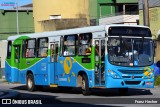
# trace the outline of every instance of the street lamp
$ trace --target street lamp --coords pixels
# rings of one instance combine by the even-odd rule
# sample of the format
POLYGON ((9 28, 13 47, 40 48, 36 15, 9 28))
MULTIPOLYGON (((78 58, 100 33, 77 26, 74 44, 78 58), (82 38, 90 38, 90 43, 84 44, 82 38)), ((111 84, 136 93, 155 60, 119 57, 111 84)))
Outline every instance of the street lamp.
POLYGON ((16 0, 16 13, 17 19, 16 17, 17 21, 17 35, 19 35, 19 24, 18 19, 19 21, 18 16, 18 0, 16 0))

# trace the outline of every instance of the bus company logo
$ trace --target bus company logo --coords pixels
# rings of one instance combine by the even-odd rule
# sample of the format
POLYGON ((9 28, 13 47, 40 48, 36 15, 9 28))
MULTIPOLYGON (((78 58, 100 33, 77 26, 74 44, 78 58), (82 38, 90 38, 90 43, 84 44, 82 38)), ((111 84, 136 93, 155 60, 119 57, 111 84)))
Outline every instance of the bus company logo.
POLYGON ((66 74, 69 74, 72 67, 72 61, 70 57, 66 57, 64 61, 64 70, 66 74))
POLYGON ((151 68, 147 66, 147 67, 144 68, 144 74, 145 76, 149 76, 153 71, 151 68))
POLYGON ((61 64, 63 64, 65 74, 69 74, 70 73, 73 66, 73 64, 77 61, 74 59, 69 58, 71 57, 66 57, 63 63, 62 61, 61 64))
POLYGON ((2 99, 2 104, 11 104, 11 99, 2 99))

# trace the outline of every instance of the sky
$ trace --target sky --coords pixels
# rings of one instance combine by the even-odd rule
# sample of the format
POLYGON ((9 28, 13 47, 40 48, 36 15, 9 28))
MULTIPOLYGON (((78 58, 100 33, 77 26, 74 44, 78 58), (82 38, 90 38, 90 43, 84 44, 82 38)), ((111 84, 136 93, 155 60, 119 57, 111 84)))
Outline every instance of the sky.
POLYGON ((16 4, 16 1, 18 1, 18 6, 21 6, 27 4, 32 3, 32 0, 4 0, 0 0, 0 9, 6 9, 16 7, 14 6, 13 6, 15 2, 16 4), (12 6, 6 6, 3 4, 11 5, 12 6))

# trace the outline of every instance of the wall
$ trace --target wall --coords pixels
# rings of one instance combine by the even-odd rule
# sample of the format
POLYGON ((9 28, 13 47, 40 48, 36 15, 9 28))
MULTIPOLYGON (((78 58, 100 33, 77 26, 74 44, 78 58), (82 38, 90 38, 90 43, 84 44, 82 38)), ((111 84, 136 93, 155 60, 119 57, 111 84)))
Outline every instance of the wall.
MULTIPOLYGON (((5 10, 1 10, 0 13, 0 23, 1 21, 0 28, 0 40, 4 40, 8 38, 7 37, 11 35, 15 35, 17 32, 16 25, 17 27, 16 20, 16 11, 5 10)), ((24 12, 20 11, 19 12, 19 32, 22 33, 30 33, 34 32, 33 14, 32 12, 23 11, 24 12)))
POLYGON ((99 19, 99 23, 100 25, 109 24, 124 24, 133 25, 137 25, 137 24, 136 20, 139 19, 139 15, 118 15, 120 16, 115 16, 111 17, 101 18, 99 19))
POLYGON ((0 43, 0 52, 1 64, 1 68, 5 68, 5 60, 7 53, 7 41, 5 40, 1 40, 0 43))
POLYGON ((97 7, 98 11, 97 9, 98 14, 97 12, 99 18, 102 17, 108 16, 112 16, 113 15, 114 17, 115 13, 115 5, 113 0, 98 0, 97 7))
POLYGON ((138 0, 116 0, 116 3, 138 3, 138 0))
MULTIPOLYGON (((130 11, 129 10, 127 11, 128 8, 127 8, 128 5, 131 5, 130 8, 132 8, 133 9, 133 11, 136 11, 134 9, 135 6, 133 6, 134 5, 138 4, 138 0, 97 0, 97 16, 99 18, 111 17, 116 15, 122 15, 123 13, 120 13, 120 12, 123 12, 123 10, 122 11, 121 10, 119 10, 119 7, 122 7, 124 3, 126 5, 126 12, 128 12, 129 11, 130 14, 130 11), (132 4, 132 5, 131 4, 132 4), (131 7, 132 6, 132 7, 131 7)), ((137 10, 138 10, 138 9, 137 10)))
POLYGON ((99 21, 98 16, 97 4, 97 0, 89 0, 89 13, 90 21, 90 25, 97 25, 98 23, 98 19, 99 21))
MULTIPOLYGON (((152 31, 153 36, 155 36, 154 39, 156 36, 156 39, 158 35, 157 34, 160 29, 160 7, 156 7, 154 8, 150 8, 149 11, 149 19, 150 23, 149 21, 151 31, 152 31)), ((140 24, 143 25, 143 12, 141 9, 139 12, 140 20, 140 24)))
MULTIPOLYGON (((33 0, 33 14, 34 18, 35 32, 41 32, 43 31, 43 27, 41 22, 45 20, 49 20, 49 16, 52 15, 61 15, 61 18, 64 19, 81 18, 85 18, 87 19, 87 23, 89 26, 89 0, 33 0)), ((54 28, 53 26, 53 30, 57 30, 54 28)))
POLYGON ((0 40, 0 80, 3 76, 4 78, 4 72, 5 64, 5 60, 7 53, 7 41, 5 40, 0 40))
MULTIPOLYGON (((150 27, 152 34, 153 39, 159 38, 158 37, 158 32, 160 29, 160 7, 151 7, 149 10, 149 19, 150 23, 149 21, 150 27)), ((155 50, 155 62, 160 61, 160 41, 156 41, 157 45, 157 48, 155 50)), ((143 11, 141 10, 139 11, 140 21, 140 25, 143 25, 143 11)))
POLYGON ((155 42, 157 43, 157 46, 155 50, 155 62, 160 61, 160 41, 155 42))

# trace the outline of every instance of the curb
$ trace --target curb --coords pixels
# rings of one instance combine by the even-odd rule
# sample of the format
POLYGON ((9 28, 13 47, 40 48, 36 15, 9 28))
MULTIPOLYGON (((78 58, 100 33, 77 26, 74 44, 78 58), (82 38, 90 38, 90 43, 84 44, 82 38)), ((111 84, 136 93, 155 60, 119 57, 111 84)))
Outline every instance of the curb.
POLYGON ((4 79, 0 79, 0 83, 9 83, 4 79))
POLYGON ((11 90, 6 90, 4 91, 0 90, 0 96, 1 100, 3 98, 17 98, 19 94, 19 92, 11 90))
POLYGON ((160 86, 154 86, 154 88, 160 88, 160 86))

